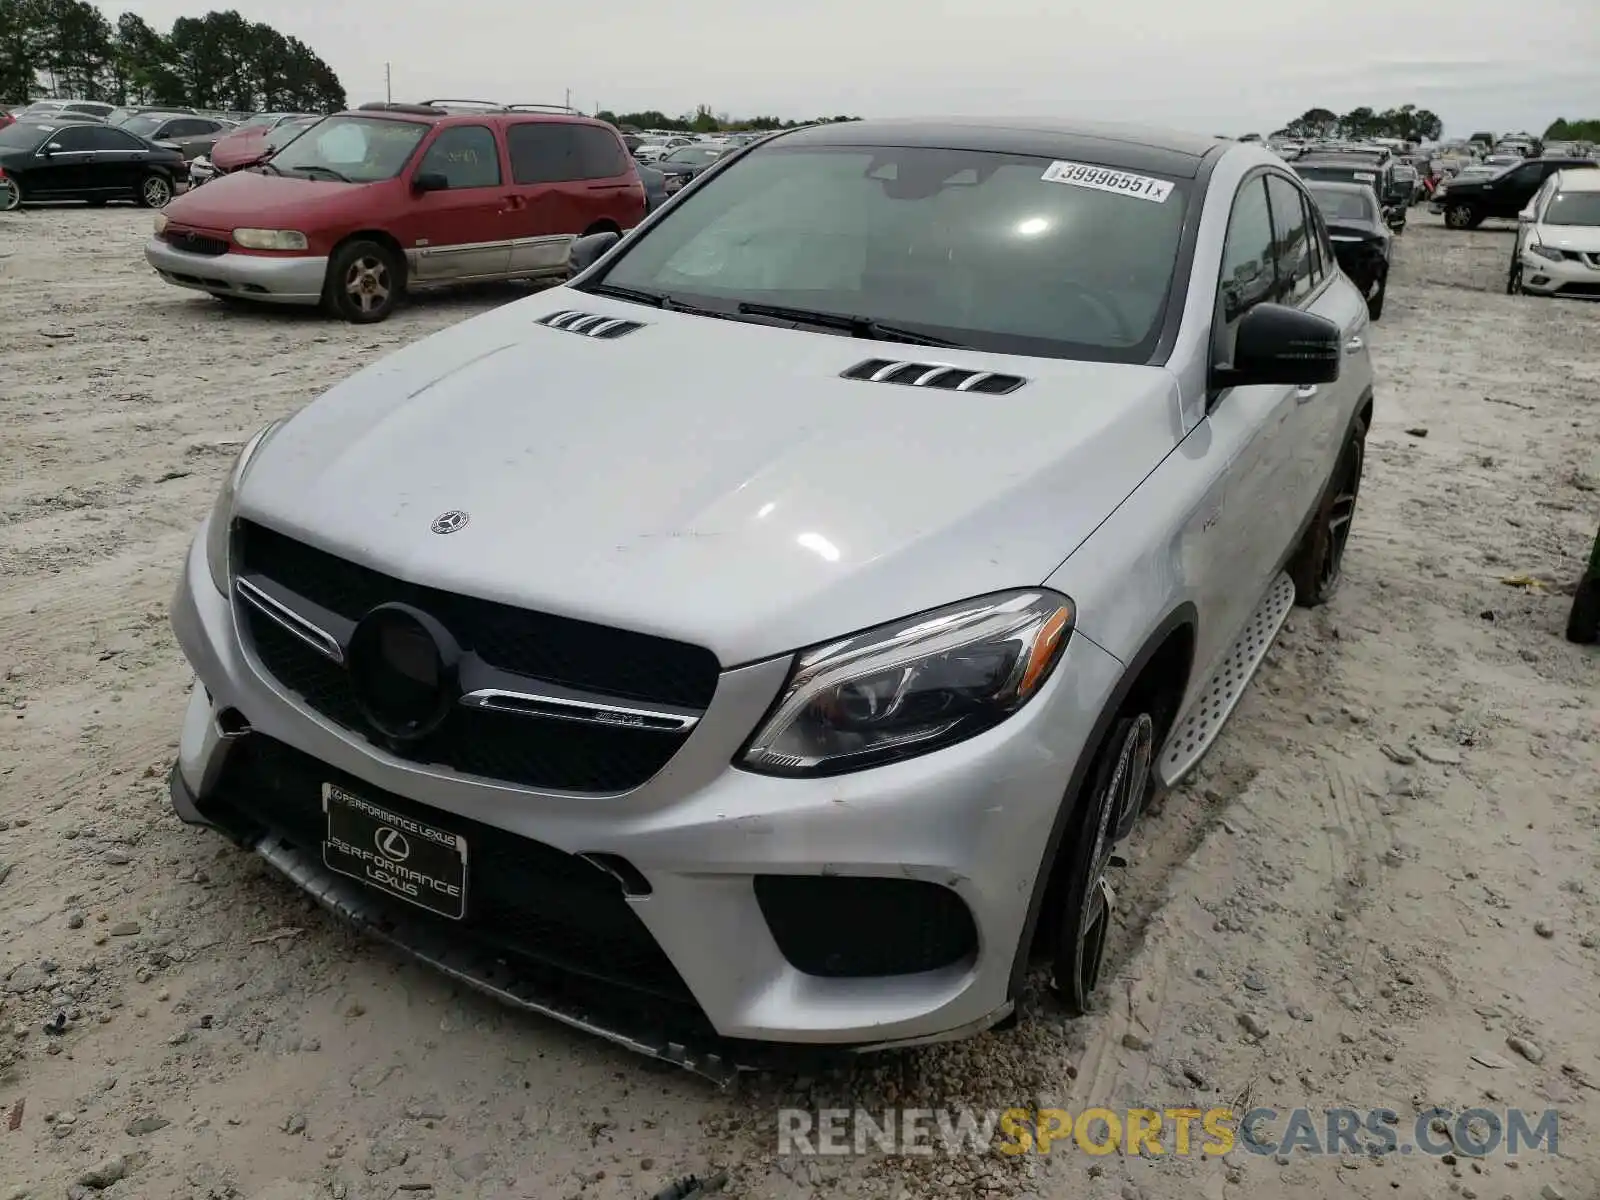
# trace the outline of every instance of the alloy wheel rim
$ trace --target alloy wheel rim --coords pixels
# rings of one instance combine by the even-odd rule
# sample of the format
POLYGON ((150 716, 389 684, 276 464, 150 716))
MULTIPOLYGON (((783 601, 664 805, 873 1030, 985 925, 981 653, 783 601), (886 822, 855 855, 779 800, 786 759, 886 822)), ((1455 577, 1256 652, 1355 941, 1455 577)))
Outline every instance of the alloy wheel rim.
POLYGON ((20 189, 14 181, 8 177, 0 182, 0 209, 7 211, 12 211, 20 206, 20 189))
POLYGON ((159 178, 151 178, 144 184, 144 196, 147 202, 155 207, 163 207, 170 198, 170 190, 165 181, 159 178))
POLYGON ((1318 583, 1325 589, 1337 579, 1342 569, 1342 557, 1348 542, 1358 498, 1362 451, 1358 445, 1353 444, 1346 449, 1339 473, 1338 489, 1330 506, 1328 518, 1328 536, 1318 583))
POLYGON ((1116 906, 1115 892, 1108 877, 1113 847, 1112 831, 1120 825, 1122 817, 1148 782, 1154 747, 1154 721, 1148 713, 1141 713, 1123 738, 1116 765, 1097 802, 1099 810, 1077 934, 1076 977, 1073 981, 1075 998, 1083 1005, 1097 986, 1109 939, 1109 932, 1116 906))
POLYGON ((345 282, 346 291, 355 307, 363 313, 370 313, 380 310, 387 302, 391 293, 388 269, 380 260, 367 255, 353 263, 347 272, 345 282))

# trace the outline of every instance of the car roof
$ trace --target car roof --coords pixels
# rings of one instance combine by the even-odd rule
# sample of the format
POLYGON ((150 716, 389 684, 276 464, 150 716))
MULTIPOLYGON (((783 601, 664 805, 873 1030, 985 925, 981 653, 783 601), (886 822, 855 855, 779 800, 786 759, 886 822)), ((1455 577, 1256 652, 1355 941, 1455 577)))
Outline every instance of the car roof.
POLYGON ((1560 180, 1558 187, 1560 192, 1600 192, 1600 169, 1590 168, 1559 172, 1560 180))
POLYGON ((1235 144, 1227 140, 1164 129, 1109 123, 1068 122, 1058 119, 911 118, 852 121, 805 127, 777 137, 776 145, 905 146, 1009 153, 1076 161, 1081 160, 1125 170, 1149 170, 1184 178, 1196 178, 1204 157, 1235 144))
POLYGON ((424 105, 397 105, 362 107, 330 114, 336 116, 369 118, 424 125, 477 124, 515 120, 535 120, 614 128, 607 123, 580 113, 557 112, 511 107, 486 109, 475 111, 432 109, 424 105))

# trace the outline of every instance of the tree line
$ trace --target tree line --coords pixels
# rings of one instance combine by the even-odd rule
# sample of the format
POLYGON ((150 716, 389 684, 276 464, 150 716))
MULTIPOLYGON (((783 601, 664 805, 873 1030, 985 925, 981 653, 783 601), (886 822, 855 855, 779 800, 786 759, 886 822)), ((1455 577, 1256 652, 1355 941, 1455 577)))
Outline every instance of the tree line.
POLYGON ((167 33, 158 32, 136 13, 123 13, 113 25, 95 6, 82 0, 0 0, 0 102, 26 102, 43 93, 124 104, 165 105, 232 111, 335 111, 346 106, 346 93, 334 71, 303 42, 231 10, 177 19, 167 33))
POLYGON ((1600 143, 1600 119, 1595 119, 1571 121, 1559 118, 1549 126, 1544 135, 1545 141, 1583 141, 1600 143))
POLYGON ((658 110, 622 113, 602 110, 594 115, 620 128, 703 133, 766 131, 799 127, 805 125, 846 122, 861 119, 854 116, 840 115, 807 121, 785 120, 771 116, 759 116, 751 118, 733 118, 727 113, 714 113, 709 105, 701 105, 692 113, 670 116, 658 110))
POLYGON ((1434 113, 1411 104, 1379 111, 1367 107, 1357 107, 1342 115, 1325 108, 1311 108, 1271 136, 1299 139, 1328 138, 1363 139, 1381 137, 1417 142, 1437 141, 1443 134, 1443 121, 1434 113))

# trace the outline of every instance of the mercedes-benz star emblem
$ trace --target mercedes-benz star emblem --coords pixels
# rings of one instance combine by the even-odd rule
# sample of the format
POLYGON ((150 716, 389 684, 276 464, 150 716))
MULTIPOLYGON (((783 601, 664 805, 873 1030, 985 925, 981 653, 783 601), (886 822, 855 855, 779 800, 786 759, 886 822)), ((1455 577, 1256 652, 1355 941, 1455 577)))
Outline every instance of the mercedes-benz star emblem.
POLYGON ((385 826, 379 828, 374 835, 374 841, 377 849, 387 858, 397 863, 403 862, 410 857, 411 850, 408 839, 399 831, 391 827, 385 826))
POLYGON ((432 533, 443 535, 453 533, 466 526, 470 520, 470 514, 463 510, 451 510, 438 515, 431 524, 432 533))

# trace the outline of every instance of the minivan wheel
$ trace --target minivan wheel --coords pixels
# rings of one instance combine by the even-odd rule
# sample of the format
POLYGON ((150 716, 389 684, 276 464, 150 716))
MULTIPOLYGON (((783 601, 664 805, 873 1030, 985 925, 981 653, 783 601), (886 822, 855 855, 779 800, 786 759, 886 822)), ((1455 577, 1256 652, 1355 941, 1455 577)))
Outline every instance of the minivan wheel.
POLYGON ((0 180, 0 211, 13 211, 19 208, 22 202, 22 191, 19 183, 9 175, 0 180))
POLYGON ((331 312, 352 323, 374 323, 384 320, 393 311, 402 291, 402 268, 396 255, 386 247, 374 241, 360 240, 342 246, 330 261, 323 301, 331 312))
POLYGON ((152 173, 148 175, 141 181, 138 194, 139 202, 143 207, 157 209, 165 207, 173 197, 172 183, 164 176, 152 173))
POLYGON ((1089 776, 1089 790, 1061 852, 1068 854, 1061 893, 1064 902, 1058 931, 1052 985, 1059 1000, 1073 1016, 1088 1012, 1103 964, 1116 902, 1108 877, 1113 851, 1124 814, 1141 803, 1149 785, 1155 745, 1155 721, 1152 713, 1141 711, 1117 719, 1089 776))
POLYGON ((1481 222, 1474 210, 1469 204, 1461 203, 1448 206, 1445 213, 1446 224, 1450 229, 1464 230, 1473 228, 1481 222))
POLYGON ((1364 466, 1364 441, 1367 430, 1363 421, 1357 417, 1347 436, 1328 488, 1288 568, 1296 589, 1295 603, 1305 607, 1319 606, 1332 598, 1342 580, 1342 562, 1354 518, 1364 466))

